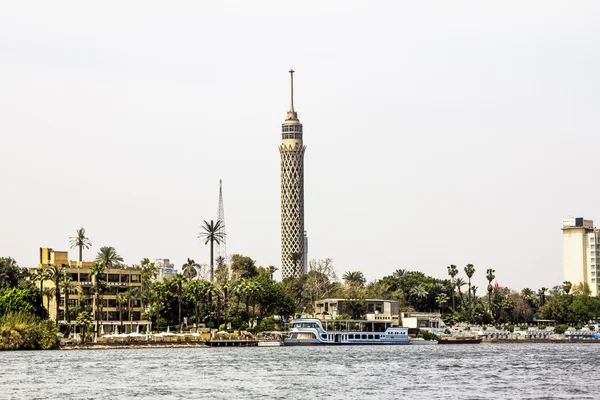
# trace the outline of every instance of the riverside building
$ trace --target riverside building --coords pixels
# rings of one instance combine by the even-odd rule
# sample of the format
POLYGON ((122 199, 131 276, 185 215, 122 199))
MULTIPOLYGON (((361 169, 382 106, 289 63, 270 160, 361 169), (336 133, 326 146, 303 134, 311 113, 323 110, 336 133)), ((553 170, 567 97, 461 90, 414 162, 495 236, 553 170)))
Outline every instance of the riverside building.
POLYGON ((299 277, 306 273, 307 263, 307 256, 305 246, 307 239, 304 227, 304 157, 306 146, 303 145, 303 128, 294 109, 293 84, 293 77, 294 71, 290 69, 291 85, 291 105, 286 119, 282 125, 282 142, 279 148, 281 160, 281 262, 282 278, 299 277))
MULTIPOLYGON (((137 288, 138 294, 142 291, 141 268, 107 268, 101 278, 106 284, 106 289, 101 296, 96 296, 94 288, 97 278, 91 274, 95 262, 68 260, 68 251, 56 251, 50 248, 40 248, 40 261, 39 268, 48 268, 55 265, 63 268, 66 279, 70 279, 79 288, 69 293, 67 306, 70 312, 83 308, 91 309, 95 325, 102 326, 101 333, 114 332, 118 330, 126 332, 134 332, 151 322, 142 319, 142 306, 140 298, 128 300, 126 304, 118 304, 116 295, 129 292, 131 288, 137 288), (118 328, 122 325, 122 329, 118 328)), ((51 320, 56 319, 56 298, 48 298, 44 296, 44 304, 48 309, 51 320)), ((58 311, 58 322, 68 323, 65 313, 65 297, 62 291, 58 311)), ((55 288, 54 282, 47 279, 43 281, 43 288, 55 288)), ((70 323, 75 324, 75 318, 70 317, 70 323)))
POLYGON ((563 232, 563 254, 564 280, 569 282, 573 285, 577 285, 581 283, 587 284, 591 291, 592 296, 598 295, 600 287, 600 282, 597 275, 600 271, 600 230, 595 228, 592 221, 580 217, 576 218, 567 218, 563 220, 562 230, 563 232))

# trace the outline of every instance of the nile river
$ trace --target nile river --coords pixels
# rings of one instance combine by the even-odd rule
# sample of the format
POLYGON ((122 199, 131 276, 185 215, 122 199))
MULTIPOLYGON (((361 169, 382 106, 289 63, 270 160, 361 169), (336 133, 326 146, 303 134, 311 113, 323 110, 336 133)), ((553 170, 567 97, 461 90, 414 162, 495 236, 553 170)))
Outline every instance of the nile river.
POLYGON ((325 399, 541 399, 557 398, 600 399, 600 344, 512 344, 482 345, 298 347, 260 348, 192 348, 0 352, 0 399, 104 399, 108 400, 137 398, 192 399, 202 398, 219 399, 325 399))

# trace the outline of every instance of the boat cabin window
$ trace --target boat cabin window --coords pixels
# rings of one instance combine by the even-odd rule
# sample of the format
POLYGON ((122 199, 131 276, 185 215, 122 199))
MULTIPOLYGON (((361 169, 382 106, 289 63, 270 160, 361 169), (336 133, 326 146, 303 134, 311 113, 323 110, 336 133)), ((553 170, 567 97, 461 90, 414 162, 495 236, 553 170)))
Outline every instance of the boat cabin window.
POLYGON ((354 334, 349 334, 348 337, 348 339, 354 339, 354 334))
POLYGON ((327 335, 325 334, 321 334, 321 338, 323 339, 327 339, 327 335))
POLYGON ((362 334, 362 338, 361 336, 362 339, 367 339, 367 335, 366 334, 362 334))
POLYGON ((373 335, 371 333, 369 336, 368 334, 368 339, 373 339, 373 335))
POLYGON ((380 340, 380 335, 374 335, 374 338, 378 340, 379 338, 380 340))

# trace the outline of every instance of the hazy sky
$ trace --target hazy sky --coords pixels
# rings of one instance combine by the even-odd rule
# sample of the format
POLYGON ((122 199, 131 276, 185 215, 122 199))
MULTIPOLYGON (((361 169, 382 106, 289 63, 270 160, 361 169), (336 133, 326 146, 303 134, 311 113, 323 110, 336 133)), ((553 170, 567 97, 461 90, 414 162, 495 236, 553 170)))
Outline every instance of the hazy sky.
POLYGON ((219 178, 223 178, 229 253, 247 254, 264 266, 280 264, 280 130, 289 106, 289 68, 296 69, 295 104, 305 131, 305 225, 309 235, 309 258, 333 257, 338 273, 360 269, 371 280, 402 267, 445 278, 447 264, 475 264, 475 284, 484 292, 485 269, 494 267, 499 284, 516 288, 550 286, 562 283, 562 219, 571 215, 600 220, 598 172, 600 89, 600 3, 594 1, 410 2, 323 1, 223 2, 88 2, 6 1, 0 8, 0 255, 14 257, 23 266, 36 266, 39 246, 65 250, 76 229, 83 225, 95 245, 83 255, 90 260, 101 246, 113 245, 129 264, 144 258, 171 258, 179 268, 188 256, 208 264, 208 248, 197 239, 202 220, 216 219, 219 178))

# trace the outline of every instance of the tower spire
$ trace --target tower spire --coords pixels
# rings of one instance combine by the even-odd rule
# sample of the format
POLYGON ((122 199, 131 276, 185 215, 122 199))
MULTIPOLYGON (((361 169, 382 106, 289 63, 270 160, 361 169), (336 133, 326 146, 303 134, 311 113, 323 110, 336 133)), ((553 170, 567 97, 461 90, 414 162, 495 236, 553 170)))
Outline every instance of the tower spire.
POLYGON ((294 112, 294 96, 293 89, 294 91, 293 82, 293 75, 295 71, 292 69, 290 69, 289 74, 290 72, 291 86, 291 93, 290 91, 291 99, 291 103, 290 112, 294 112))
POLYGON ((290 109, 287 114, 287 120, 293 120, 297 121, 298 119, 297 114, 294 109, 294 95, 293 76, 295 71, 291 68, 289 72, 290 74, 290 109))

